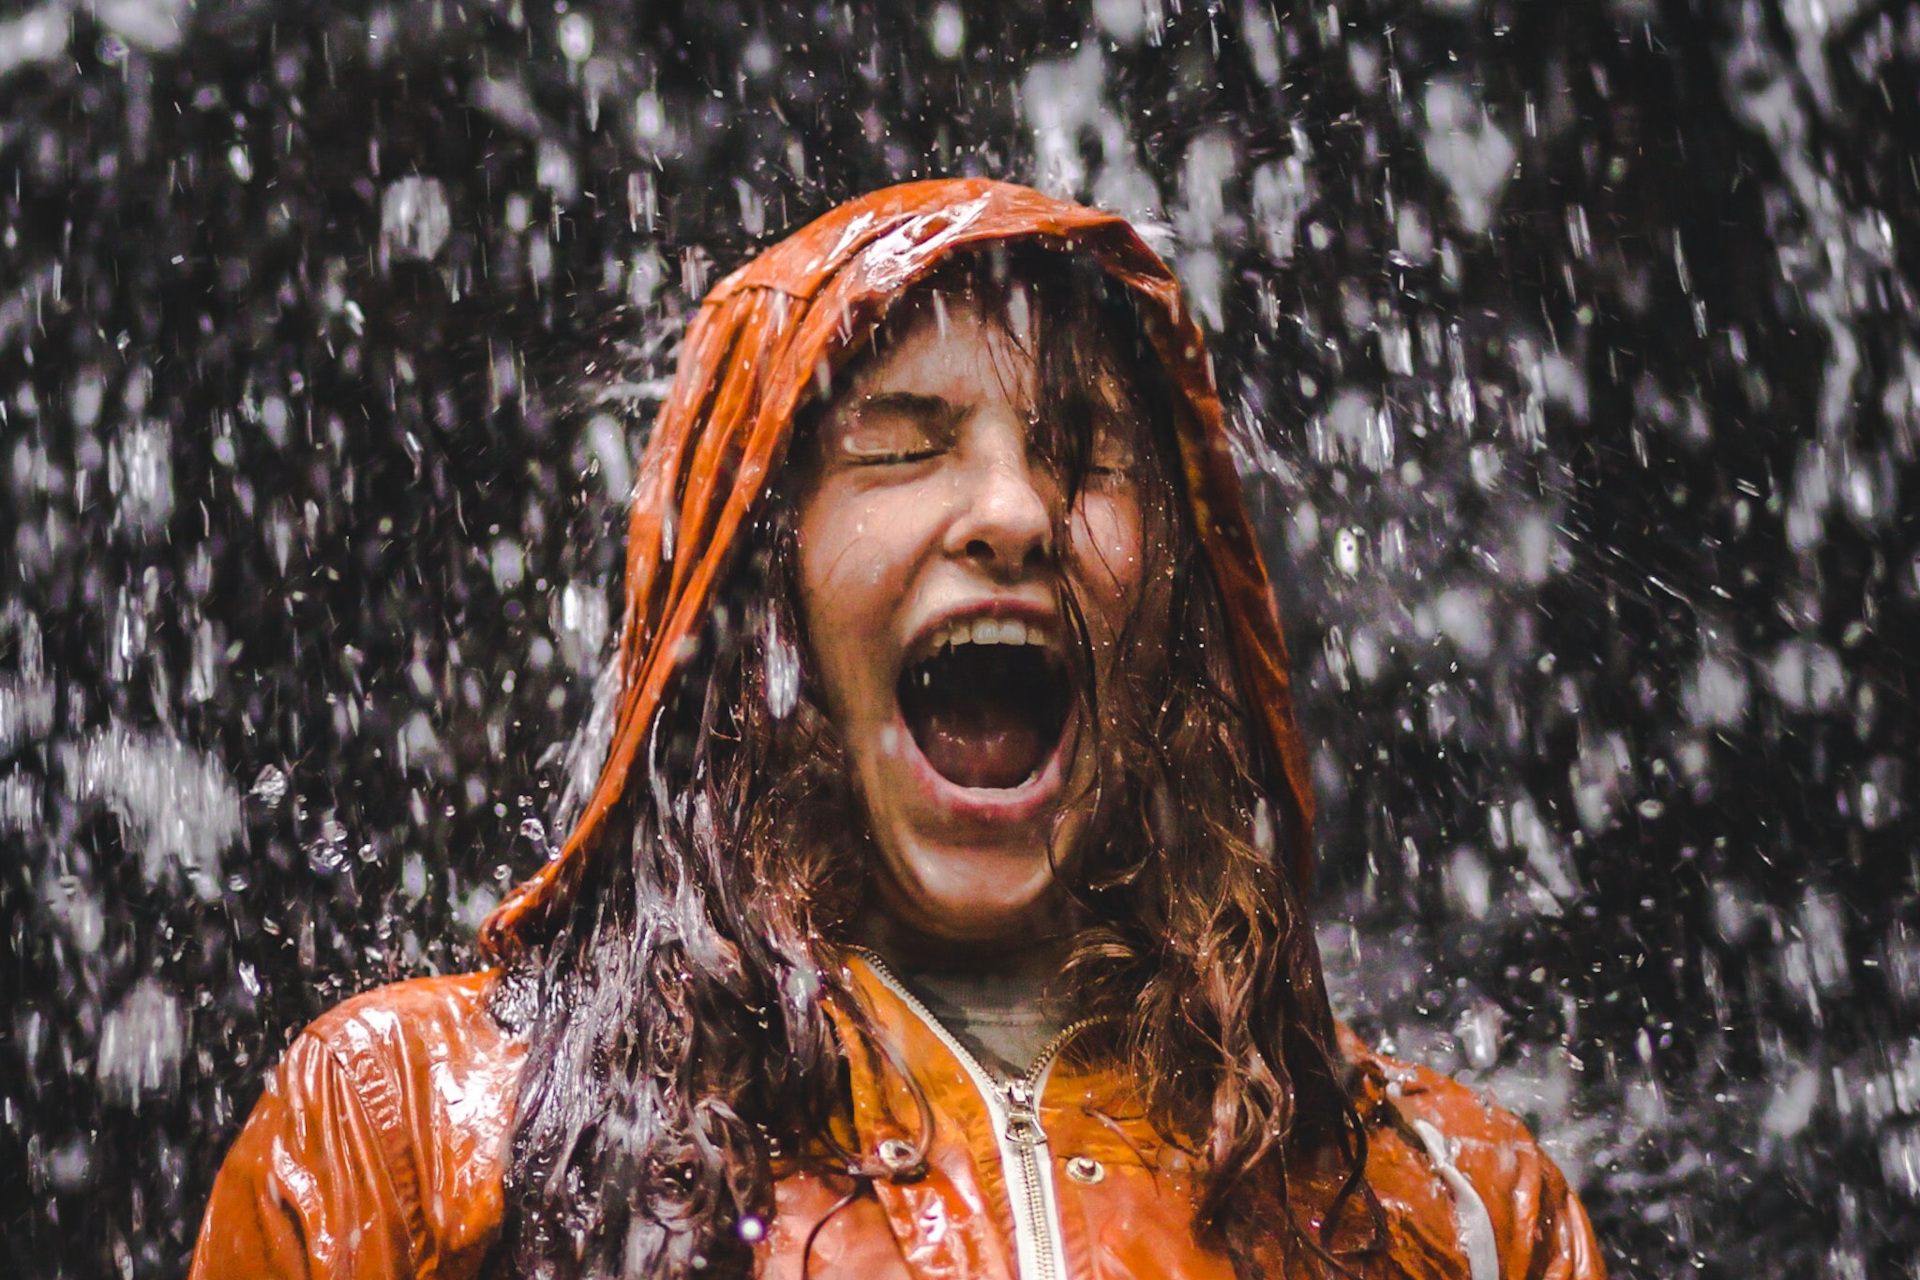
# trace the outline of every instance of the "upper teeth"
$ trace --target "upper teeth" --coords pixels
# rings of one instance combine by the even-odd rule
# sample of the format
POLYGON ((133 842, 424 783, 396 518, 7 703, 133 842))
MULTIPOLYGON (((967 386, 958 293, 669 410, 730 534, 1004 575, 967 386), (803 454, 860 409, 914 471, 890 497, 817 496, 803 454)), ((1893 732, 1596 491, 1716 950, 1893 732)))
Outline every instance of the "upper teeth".
POLYGON ((1038 627, 1030 628, 1019 619, 979 619, 972 621, 960 621, 948 625, 934 635, 932 647, 936 650, 942 646, 971 644, 1031 645, 1045 648, 1050 642, 1045 630, 1038 627))

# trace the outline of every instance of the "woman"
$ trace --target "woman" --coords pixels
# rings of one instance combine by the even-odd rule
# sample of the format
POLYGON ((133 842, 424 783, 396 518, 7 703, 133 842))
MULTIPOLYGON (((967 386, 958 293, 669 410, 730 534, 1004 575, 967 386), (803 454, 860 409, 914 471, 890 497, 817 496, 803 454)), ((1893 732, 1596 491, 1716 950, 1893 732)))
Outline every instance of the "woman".
POLYGON ((1580 1205, 1519 1123, 1443 1078, 1372 1055, 1333 1023, 1303 902, 1313 806, 1273 599, 1245 516, 1202 341, 1166 268, 1119 219, 1002 183, 951 180, 896 187, 840 207, 719 284, 692 325, 632 505, 619 690, 603 767, 561 853, 500 907, 482 933, 492 970, 401 984, 344 1003, 296 1039, 221 1172, 197 1245, 194 1275, 972 1277, 1599 1277, 1597 1253, 1580 1205))

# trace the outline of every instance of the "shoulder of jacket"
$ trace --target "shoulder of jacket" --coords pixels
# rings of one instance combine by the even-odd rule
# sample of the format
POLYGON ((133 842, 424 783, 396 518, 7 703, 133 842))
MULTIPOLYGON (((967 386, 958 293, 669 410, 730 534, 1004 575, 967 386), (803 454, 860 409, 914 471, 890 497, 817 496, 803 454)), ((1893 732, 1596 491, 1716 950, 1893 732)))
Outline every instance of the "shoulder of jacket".
POLYGON ((1514 1145, 1532 1150, 1539 1144, 1523 1120, 1478 1090, 1430 1068, 1376 1055, 1387 1075, 1389 1096, 1406 1119, 1428 1121, 1450 1138, 1514 1145))
POLYGON ((500 974, 496 969, 479 972, 404 980, 374 988, 344 1000, 313 1020, 302 1032, 342 1054, 376 1050, 376 1045, 398 1046, 410 1040, 459 1035, 468 1038, 506 1035, 493 1018, 489 1005, 500 974))
POLYGON ((1548 1274, 1573 1280, 1598 1280, 1604 1274, 1586 1217, 1564 1176, 1523 1121, 1476 1090, 1427 1067, 1407 1063, 1370 1049, 1342 1026, 1341 1048, 1355 1071, 1353 1090, 1358 1109, 1377 1129, 1393 1132, 1391 1142, 1430 1167, 1432 1177, 1450 1188, 1463 1253, 1482 1257, 1472 1275, 1533 1275, 1537 1265, 1549 1266, 1548 1274), (1475 1206, 1462 1193, 1469 1190, 1475 1206))
POLYGON ((394 983, 348 999, 317 1018, 291 1042, 223 1169, 201 1238, 255 1239, 264 1224, 294 1214, 296 1241, 313 1274, 347 1274, 324 1260, 387 1249, 381 1256, 405 1260, 405 1273, 466 1280, 476 1275, 502 1223, 502 1165, 515 1113, 525 1042, 496 1018, 501 974, 489 972, 394 983))
POLYGON ((1530 1149, 1538 1147, 1533 1135, 1521 1120, 1471 1087, 1426 1066, 1407 1062, 1369 1048, 1345 1026, 1340 1027, 1341 1048, 1348 1062, 1356 1069, 1355 1095, 1363 1116, 1378 1110, 1380 1103, 1389 1103, 1407 1121, 1427 1121, 1451 1138, 1518 1144, 1530 1149))
POLYGON ((502 1026, 491 1009, 500 972, 489 970, 477 973, 415 979, 384 985, 344 1001, 314 1020, 289 1047, 289 1059, 320 1051, 331 1058, 376 1126, 388 1132, 408 1127, 408 1118, 453 1107, 465 1113, 502 1113, 512 1108, 525 1041, 502 1026))

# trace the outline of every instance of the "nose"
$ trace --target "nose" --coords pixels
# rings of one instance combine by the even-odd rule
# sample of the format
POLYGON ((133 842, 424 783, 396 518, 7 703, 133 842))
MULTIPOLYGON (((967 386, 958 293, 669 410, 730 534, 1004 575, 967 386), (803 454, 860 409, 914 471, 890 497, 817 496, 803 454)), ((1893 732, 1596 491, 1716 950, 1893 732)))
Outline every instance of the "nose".
POLYGON ((1052 555, 1053 501, 1049 482, 1030 457, 1024 428, 1006 431, 977 431, 969 443, 967 464, 962 469, 958 514, 949 527, 947 546, 949 553, 971 562, 999 580, 1016 581, 1042 567, 1052 555))

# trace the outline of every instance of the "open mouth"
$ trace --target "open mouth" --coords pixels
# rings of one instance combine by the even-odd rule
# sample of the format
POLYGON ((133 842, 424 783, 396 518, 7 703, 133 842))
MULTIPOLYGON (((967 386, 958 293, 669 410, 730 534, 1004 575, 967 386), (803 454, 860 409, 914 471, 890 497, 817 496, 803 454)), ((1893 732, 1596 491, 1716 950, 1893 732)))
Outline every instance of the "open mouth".
POLYGON ((929 765, 948 781, 969 788, 1008 789, 1020 786, 1040 771, 1060 744, 1072 706, 1071 677, 1057 648, 1040 628, 1031 628, 1017 619, 984 619, 956 622, 934 637, 928 653, 905 666, 896 690, 905 724, 929 765))

